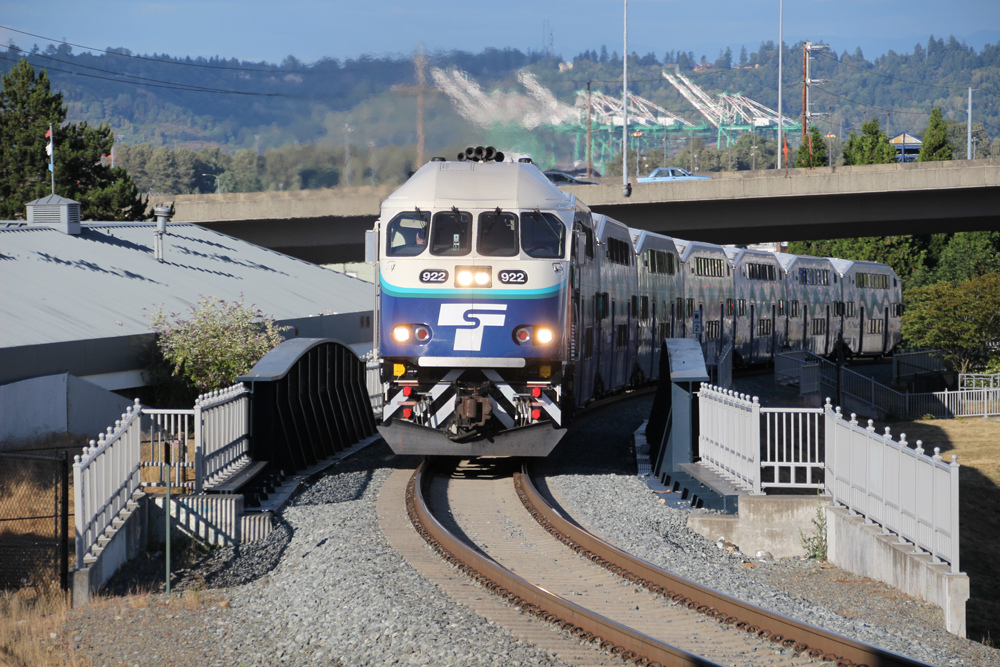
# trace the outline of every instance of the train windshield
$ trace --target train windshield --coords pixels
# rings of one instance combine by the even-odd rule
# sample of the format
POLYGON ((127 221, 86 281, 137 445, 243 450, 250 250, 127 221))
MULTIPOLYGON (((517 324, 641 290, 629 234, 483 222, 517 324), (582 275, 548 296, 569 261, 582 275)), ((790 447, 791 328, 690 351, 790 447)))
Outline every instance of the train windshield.
POLYGON ((454 208, 450 211, 437 212, 434 217, 431 235, 431 254, 445 256, 460 256, 469 254, 471 250, 472 224, 472 214, 454 208))
POLYGON ((387 241, 387 255, 392 256, 415 256, 421 254, 427 246, 427 229, 430 223, 430 213, 419 211, 400 213, 388 224, 387 241))
POLYGON ((521 226, 521 246, 525 253, 531 257, 538 258, 561 258, 564 252, 565 240, 565 225, 555 214, 545 213, 537 211, 522 213, 521 226))
POLYGON ((495 211, 481 213, 479 217, 477 248, 478 254, 482 256, 507 257, 518 255, 518 218, 514 213, 502 212, 498 207, 495 211))

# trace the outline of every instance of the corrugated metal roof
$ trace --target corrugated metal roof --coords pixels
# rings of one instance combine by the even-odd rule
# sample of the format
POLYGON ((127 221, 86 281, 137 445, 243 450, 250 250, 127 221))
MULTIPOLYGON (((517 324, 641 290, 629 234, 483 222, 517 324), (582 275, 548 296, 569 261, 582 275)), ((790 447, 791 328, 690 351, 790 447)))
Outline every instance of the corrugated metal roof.
POLYGON ((0 229, 0 347, 6 347, 149 333, 147 313, 162 305, 164 312, 187 314, 203 295, 232 301, 244 296, 244 304, 253 304, 275 320, 372 310, 374 285, 192 224, 170 223, 164 241, 164 262, 157 262, 153 257, 155 223, 85 223, 79 236, 71 236, 51 228, 28 226, 0 229))

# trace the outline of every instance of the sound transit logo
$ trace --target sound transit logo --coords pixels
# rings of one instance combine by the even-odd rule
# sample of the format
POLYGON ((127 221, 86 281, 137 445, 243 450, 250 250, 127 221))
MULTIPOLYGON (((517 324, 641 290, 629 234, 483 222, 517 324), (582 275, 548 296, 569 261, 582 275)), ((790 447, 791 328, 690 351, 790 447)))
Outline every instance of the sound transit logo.
POLYGON ((455 333, 453 351, 480 351, 485 327, 498 327, 504 325, 506 304, 482 304, 458 303, 456 304, 442 304, 439 312, 438 326, 452 326, 459 327, 455 333))

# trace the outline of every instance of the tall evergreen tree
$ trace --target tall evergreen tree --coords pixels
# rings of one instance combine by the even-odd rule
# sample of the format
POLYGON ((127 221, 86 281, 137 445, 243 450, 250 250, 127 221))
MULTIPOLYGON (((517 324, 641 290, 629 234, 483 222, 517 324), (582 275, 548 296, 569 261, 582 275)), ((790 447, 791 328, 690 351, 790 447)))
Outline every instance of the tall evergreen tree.
POLYGON ((815 125, 811 125, 807 136, 807 140, 801 144, 798 150, 796 160, 796 167, 823 167, 828 166, 828 158, 826 145, 823 138, 818 129, 815 125))
POLYGON ((145 220, 147 204, 124 168, 104 166, 102 156, 110 154, 114 139, 109 125, 91 127, 86 123, 63 125, 67 113, 61 94, 51 92, 49 79, 44 68, 38 76, 26 59, 22 59, 7 73, 2 75, 0 86, 0 219, 21 219, 26 215, 25 203, 53 193, 48 165, 46 132, 52 125, 55 162, 55 193, 80 202, 82 218, 92 220, 145 220))
POLYGON ((844 165, 853 165, 887 164, 894 161, 896 153, 894 148, 885 132, 881 131, 878 118, 873 118, 863 124, 861 135, 851 132, 844 150, 844 165))
POLYGON ((932 110, 927 128, 925 129, 922 143, 919 153, 918 162, 951 160, 953 156, 953 149, 949 140, 947 126, 943 119, 940 106, 936 106, 932 110))

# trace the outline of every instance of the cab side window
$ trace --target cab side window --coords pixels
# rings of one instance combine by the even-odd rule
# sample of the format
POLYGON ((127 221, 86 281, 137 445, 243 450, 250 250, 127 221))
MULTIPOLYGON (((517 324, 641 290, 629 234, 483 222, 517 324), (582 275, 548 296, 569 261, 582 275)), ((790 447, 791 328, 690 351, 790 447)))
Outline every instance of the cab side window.
POLYGON ((421 254, 427 246, 427 230, 430 223, 430 213, 419 211, 399 213, 388 225, 386 255, 391 256, 415 256, 421 254))
POLYGON ((535 258, 562 258, 565 248, 565 224, 554 214, 535 211, 522 213, 521 226, 521 247, 528 256, 535 258))

